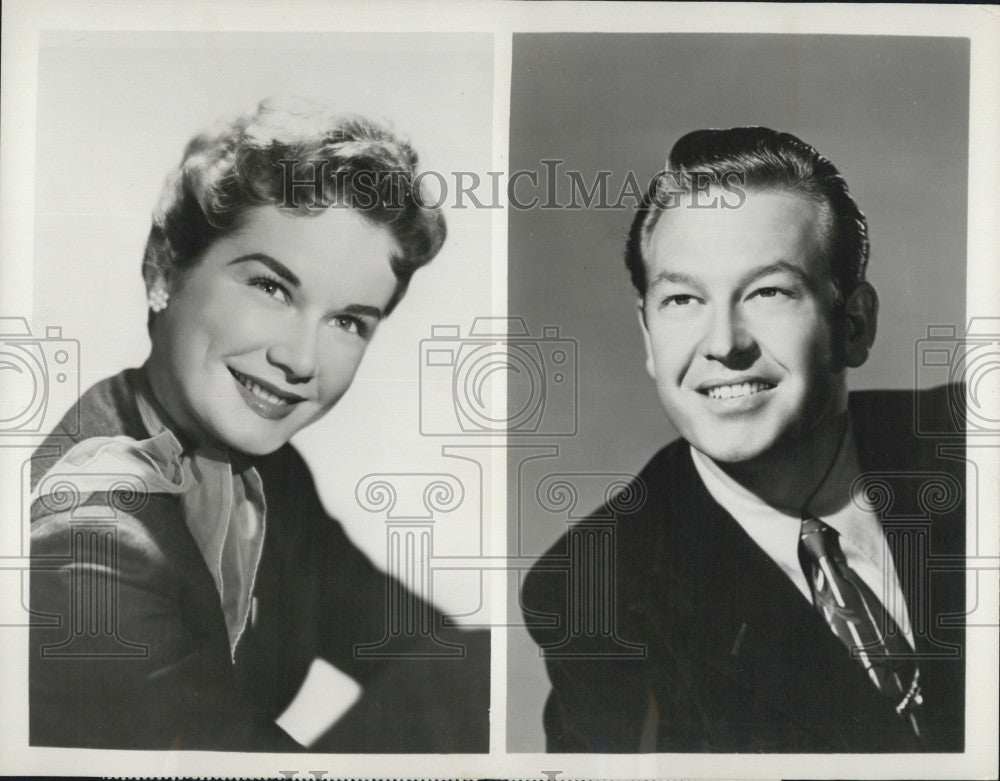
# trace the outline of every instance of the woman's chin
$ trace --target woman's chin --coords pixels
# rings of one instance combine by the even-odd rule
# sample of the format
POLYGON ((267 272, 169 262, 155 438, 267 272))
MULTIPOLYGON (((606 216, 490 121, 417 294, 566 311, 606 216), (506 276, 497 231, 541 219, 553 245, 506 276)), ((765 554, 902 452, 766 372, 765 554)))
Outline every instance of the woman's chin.
POLYGON ((254 445, 247 447, 235 447, 231 448, 245 455, 255 457, 261 457, 269 455, 275 452, 285 445, 288 440, 284 440, 280 442, 271 444, 254 445))
POLYGON ((263 456, 268 455, 278 450, 289 441, 291 435, 285 432, 273 431, 263 431, 257 432, 245 428, 233 431, 217 430, 213 432, 215 441, 234 451, 250 456, 263 456))
POLYGON ((265 456, 275 452, 285 445, 288 441, 290 437, 259 437, 255 438, 245 437, 239 437, 229 444, 230 448, 249 456, 265 456))

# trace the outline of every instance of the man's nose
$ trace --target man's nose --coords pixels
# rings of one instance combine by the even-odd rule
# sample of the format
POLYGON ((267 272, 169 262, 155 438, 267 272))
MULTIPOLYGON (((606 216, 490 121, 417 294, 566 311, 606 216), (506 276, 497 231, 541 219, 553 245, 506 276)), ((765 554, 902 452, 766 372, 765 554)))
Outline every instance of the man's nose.
POLYGON ((703 355, 710 360, 716 360, 731 368, 742 368, 737 364, 751 363, 756 357, 756 343, 746 324, 738 311, 731 307, 720 307, 711 315, 701 347, 703 355))
POLYGON ((308 322, 303 318, 299 318, 294 325, 283 332, 280 339, 276 340, 267 351, 268 360, 283 371, 288 382, 295 383, 307 382, 317 375, 318 369, 318 327, 308 322))

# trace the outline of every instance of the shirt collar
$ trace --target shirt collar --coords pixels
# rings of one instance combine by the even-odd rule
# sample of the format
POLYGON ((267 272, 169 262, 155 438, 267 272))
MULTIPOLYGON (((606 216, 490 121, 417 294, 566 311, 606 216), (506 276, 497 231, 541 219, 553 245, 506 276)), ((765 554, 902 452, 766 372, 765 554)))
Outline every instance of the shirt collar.
POLYGON ((870 560, 877 562, 882 555, 883 534, 877 515, 865 500, 857 479, 861 473, 860 463, 850 420, 833 462, 824 480, 803 508, 774 507, 743 486, 723 471, 715 462, 692 446, 691 452, 695 467, 712 496, 736 518, 768 518, 772 522, 781 518, 787 518, 789 539, 797 541, 802 515, 806 513, 821 520, 846 538, 870 560))

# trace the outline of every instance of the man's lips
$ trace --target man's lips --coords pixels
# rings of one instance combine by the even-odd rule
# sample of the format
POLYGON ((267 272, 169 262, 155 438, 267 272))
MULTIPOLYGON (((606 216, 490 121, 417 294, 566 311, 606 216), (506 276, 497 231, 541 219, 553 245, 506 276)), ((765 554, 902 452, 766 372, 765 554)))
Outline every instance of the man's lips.
POLYGON ((724 400, 749 397, 774 388, 776 383, 757 377, 747 377, 728 380, 717 380, 702 382, 695 389, 698 393, 714 400, 724 400))

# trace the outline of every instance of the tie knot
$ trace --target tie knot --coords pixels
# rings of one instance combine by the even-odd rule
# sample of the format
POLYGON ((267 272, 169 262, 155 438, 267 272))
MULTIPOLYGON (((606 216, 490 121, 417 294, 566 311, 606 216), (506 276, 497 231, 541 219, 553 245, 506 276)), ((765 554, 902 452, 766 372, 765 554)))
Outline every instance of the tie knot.
POLYGON ((814 517, 804 515, 800 531, 800 540, 803 547, 817 560, 826 557, 833 559, 838 559, 840 555, 840 550, 837 531, 820 520, 814 517))

